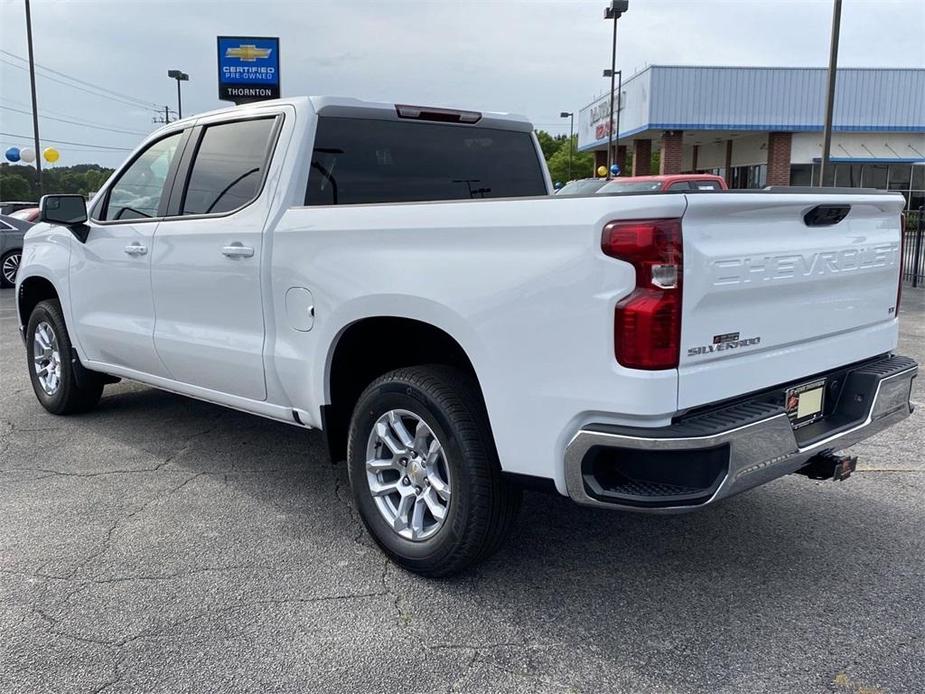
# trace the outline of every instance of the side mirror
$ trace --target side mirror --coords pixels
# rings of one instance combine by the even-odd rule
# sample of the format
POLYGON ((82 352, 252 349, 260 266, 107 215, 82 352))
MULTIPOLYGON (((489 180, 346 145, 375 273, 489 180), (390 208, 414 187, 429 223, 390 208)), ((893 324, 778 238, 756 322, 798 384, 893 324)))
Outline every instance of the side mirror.
POLYGON ((68 194, 66 195, 44 195, 40 201, 40 221, 69 227, 83 224, 87 222, 88 218, 86 203, 82 195, 68 194))

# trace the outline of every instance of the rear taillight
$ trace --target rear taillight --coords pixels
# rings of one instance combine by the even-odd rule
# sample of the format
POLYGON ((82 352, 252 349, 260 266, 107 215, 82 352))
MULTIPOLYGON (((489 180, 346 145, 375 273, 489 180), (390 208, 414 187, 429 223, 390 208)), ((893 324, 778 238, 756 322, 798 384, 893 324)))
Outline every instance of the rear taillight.
POLYGON ((615 353, 618 363, 629 368, 651 370, 676 368, 679 362, 681 326, 683 265, 681 219, 655 219, 611 222, 604 227, 602 238, 602 248, 605 254, 632 264, 636 273, 635 290, 617 304, 615 314, 615 353))

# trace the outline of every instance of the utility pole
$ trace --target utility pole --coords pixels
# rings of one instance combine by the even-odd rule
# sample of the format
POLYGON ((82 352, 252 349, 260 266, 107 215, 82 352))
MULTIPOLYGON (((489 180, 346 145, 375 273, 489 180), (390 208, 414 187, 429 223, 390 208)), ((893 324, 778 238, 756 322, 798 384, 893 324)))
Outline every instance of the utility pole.
POLYGON ((837 64, 842 0, 834 0, 833 14, 831 35, 826 107, 824 127, 824 138, 818 185, 822 187, 826 171, 830 165, 831 140, 834 112, 834 105, 837 71, 837 64))
POLYGON ((36 83, 32 31, 30 0, 24 0, 27 38, 32 109, 36 175, 36 182, 38 186, 40 198, 44 193, 41 163, 42 155, 40 144, 39 128, 37 107, 36 83))
POLYGON ((170 115, 170 111, 169 107, 165 105, 164 108, 164 116, 156 116, 151 119, 153 123, 163 124, 167 124, 172 122, 170 115))

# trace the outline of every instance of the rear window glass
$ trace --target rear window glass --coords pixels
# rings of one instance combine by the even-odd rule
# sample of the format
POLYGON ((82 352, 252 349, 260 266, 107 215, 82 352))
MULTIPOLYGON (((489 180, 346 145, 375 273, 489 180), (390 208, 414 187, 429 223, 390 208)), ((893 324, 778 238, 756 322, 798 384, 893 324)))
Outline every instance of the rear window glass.
POLYGON ((322 205, 450 200, 547 195, 546 184, 531 133, 466 126, 407 121, 323 117, 319 119, 305 201, 306 205, 322 205))
POLYGON ((626 182, 614 181, 601 188, 598 192, 603 194, 606 193, 623 193, 636 192, 657 191, 661 189, 662 185, 662 181, 632 182, 626 182))
POLYGON ((591 179, 587 180, 577 180, 568 183, 558 191, 557 195, 564 196, 592 194, 598 191, 606 183, 606 179, 591 179))
POLYGON ((214 214, 232 211, 252 201, 260 191, 275 121, 274 117, 218 124, 207 127, 202 136, 193 164, 184 199, 182 214, 214 214))
POLYGON ((721 190, 719 183, 715 181, 692 181, 690 184, 692 190, 711 190, 715 191, 717 190, 721 190))

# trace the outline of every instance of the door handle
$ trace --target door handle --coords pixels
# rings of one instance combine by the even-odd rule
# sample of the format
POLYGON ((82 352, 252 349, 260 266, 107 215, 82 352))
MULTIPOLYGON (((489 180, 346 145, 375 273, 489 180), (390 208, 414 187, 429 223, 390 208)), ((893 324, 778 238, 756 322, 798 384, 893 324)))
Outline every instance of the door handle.
POLYGON ((129 255, 143 255, 147 253, 147 247, 139 243, 136 242, 128 245, 124 248, 124 252, 129 255))
POLYGON ((222 254, 228 257, 252 257, 254 254, 254 248, 245 246, 238 242, 235 242, 222 248, 222 254))

